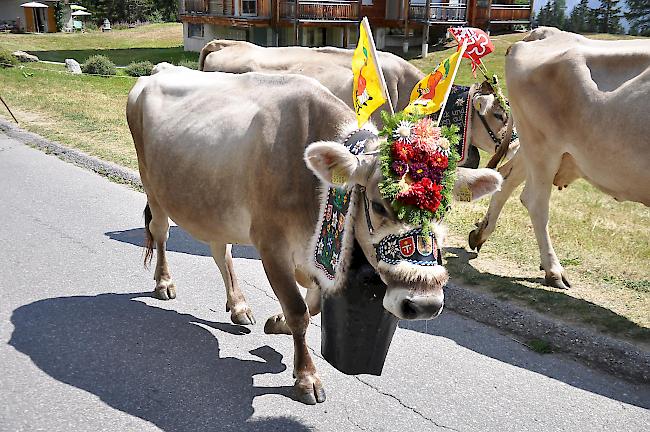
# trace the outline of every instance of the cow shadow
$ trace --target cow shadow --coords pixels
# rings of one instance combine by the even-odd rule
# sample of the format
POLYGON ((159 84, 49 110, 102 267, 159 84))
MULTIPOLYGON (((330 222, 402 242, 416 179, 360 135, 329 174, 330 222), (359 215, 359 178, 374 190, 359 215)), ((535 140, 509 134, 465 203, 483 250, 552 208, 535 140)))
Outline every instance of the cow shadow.
POLYGON ((136 299, 149 294, 127 294, 106 294, 45 299, 17 308, 10 317, 14 328, 9 344, 32 360, 36 366, 57 380, 96 395, 109 406, 152 423, 164 430, 180 431, 217 430, 249 431, 270 430, 309 431, 308 427, 289 417, 277 417, 249 420, 254 412, 252 402, 255 397, 271 393, 292 397, 292 387, 255 387, 252 376, 262 374, 278 374, 286 369, 282 355, 269 346, 263 346, 249 352, 261 360, 245 360, 219 356, 219 340, 212 334, 212 330, 238 335, 249 332, 243 326, 207 321, 189 315, 150 306, 136 299))
MULTIPOLYGON (((208 245, 195 239, 179 226, 170 226, 169 232, 169 236, 166 247, 167 251, 176 252, 193 255, 211 257, 212 255, 208 245)), ((144 228, 137 228, 128 230, 114 231, 110 231, 104 234, 111 239, 137 246, 144 247, 144 238, 145 240, 144 228)), ((236 258, 253 259, 260 260, 258 252, 253 246, 243 245, 232 245, 232 256, 236 258)))
POLYGON ((533 283, 539 286, 544 285, 543 277, 536 278, 509 276, 503 276, 478 270, 469 262, 478 256, 475 252, 469 252, 463 248, 454 247, 446 249, 447 254, 446 259, 448 269, 452 275, 457 274, 461 275, 459 282, 469 281, 470 284, 488 286, 490 290, 498 300, 518 301, 539 312, 548 314, 550 310, 556 317, 571 316, 582 317, 585 322, 589 322, 592 327, 605 334, 619 334, 633 341, 646 342, 650 340, 650 329, 646 328, 611 310, 588 301, 568 295, 564 290, 547 290, 529 286, 522 282, 533 283))
MULTIPOLYGON (((453 315, 448 316, 443 313, 439 318, 429 321, 400 321, 399 327, 413 331, 443 337, 482 355, 556 379, 572 386, 616 400, 650 409, 650 387, 644 386, 635 394, 627 394, 623 388, 606 386, 593 381, 591 373, 584 369, 578 369, 579 373, 573 368, 554 367, 541 358, 542 354, 536 354, 540 360, 535 361, 530 352, 507 349, 491 340, 487 340, 467 330, 467 326, 459 322, 462 318, 453 315)), ((610 310, 586 301, 569 296, 559 291, 549 291, 532 288, 520 283, 524 281, 542 284, 544 279, 508 277, 483 273, 474 268, 469 261, 477 255, 473 252, 468 252, 462 248, 448 248, 446 258, 448 268, 451 274, 461 271, 465 273, 465 279, 477 282, 489 278, 491 283, 496 282, 500 288, 502 294, 497 290, 497 300, 501 295, 510 294, 512 290, 529 291, 541 291, 544 298, 537 307, 545 308, 547 303, 563 304, 568 310, 588 310, 591 314, 600 315, 603 319, 626 320, 629 326, 637 326, 639 334, 646 334, 646 341, 650 335, 650 331, 616 314, 610 310)))

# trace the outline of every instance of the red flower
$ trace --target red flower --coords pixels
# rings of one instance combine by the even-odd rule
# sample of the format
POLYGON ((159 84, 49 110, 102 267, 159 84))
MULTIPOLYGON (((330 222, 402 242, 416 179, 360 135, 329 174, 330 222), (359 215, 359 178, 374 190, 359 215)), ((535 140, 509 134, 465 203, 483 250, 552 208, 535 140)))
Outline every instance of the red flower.
POLYGON ((434 155, 429 158, 429 164, 432 168, 436 168, 445 169, 448 167, 448 157, 440 153, 436 152, 434 155))
POLYGON ((416 206, 422 209, 435 213, 439 206, 442 196, 441 197, 442 186, 435 183, 430 178, 424 178, 420 181, 412 184, 410 188, 407 191, 399 193, 396 198, 404 204, 416 206))
POLYGON ((404 142, 399 141, 394 143, 393 148, 393 154, 395 158, 404 162, 408 162, 414 155, 414 151, 413 147, 409 144, 404 142))

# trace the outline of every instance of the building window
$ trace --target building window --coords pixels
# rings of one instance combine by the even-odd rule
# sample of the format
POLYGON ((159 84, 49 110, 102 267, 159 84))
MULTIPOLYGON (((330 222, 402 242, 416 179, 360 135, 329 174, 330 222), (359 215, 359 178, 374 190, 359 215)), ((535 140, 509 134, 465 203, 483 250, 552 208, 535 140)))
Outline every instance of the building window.
POLYGON ((373 0, 362 0, 362 6, 373 6, 373 0))
POLYGON ((257 15, 257 0, 242 0, 242 15, 246 15, 253 16, 257 15))
POLYGON ((188 23, 188 27, 187 30, 188 34, 188 38, 203 38, 204 36, 204 29, 203 24, 200 24, 188 23))

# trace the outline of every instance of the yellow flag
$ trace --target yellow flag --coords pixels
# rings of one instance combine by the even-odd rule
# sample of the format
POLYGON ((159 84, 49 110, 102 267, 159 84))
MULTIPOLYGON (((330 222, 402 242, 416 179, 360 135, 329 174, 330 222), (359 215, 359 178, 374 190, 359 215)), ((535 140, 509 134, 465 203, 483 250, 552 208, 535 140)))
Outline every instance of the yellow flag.
POLYGON ((410 104, 403 110, 408 113, 412 113, 417 110, 420 114, 431 114, 441 109, 445 103, 453 82, 464 51, 465 45, 463 47, 439 64, 435 71, 426 76, 420 81, 416 85, 411 93, 410 100, 410 104))
POLYGON ((378 108, 383 105, 386 99, 383 89, 381 71, 376 59, 374 46, 372 40, 372 35, 368 34, 366 17, 360 25, 359 39, 357 47, 354 52, 352 61, 353 79, 353 103, 357 118, 359 127, 366 123, 371 114, 378 108))

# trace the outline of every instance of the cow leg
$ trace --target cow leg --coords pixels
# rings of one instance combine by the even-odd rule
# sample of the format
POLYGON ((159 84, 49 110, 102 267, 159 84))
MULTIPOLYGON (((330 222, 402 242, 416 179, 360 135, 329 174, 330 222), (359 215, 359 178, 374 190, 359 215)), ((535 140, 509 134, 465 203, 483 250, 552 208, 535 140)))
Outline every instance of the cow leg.
POLYGON ((255 324, 255 320, 252 311, 249 307, 244 296, 239 287, 233 267, 231 251, 232 246, 223 242, 211 242, 210 246, 213 258, 221 273, 226 289, 227 300, 226 305, 226 312, 231 311, 231 321, 236 324, 247 325, 255 324))
POLYGON ((548 230, 549 212, 549 201, 554 177, 560 163, 559 158, 556 164, 547 157, 546 162, 537 164, 530 163, 527 167, 528 173, 525 186, 521 196, 521 201, 527 209, 533 225, 540 252, 541 267, 545 270, 545 285, 561 289, 569 288, 570 284, 553 248, 548 230))
POLYGON ((294 266, 290 257, 283 253, 282 248, 277 247, 277 242, 270 247, 266 247, 257 245, 267 277, 275 294, 279 300, 294 342, 294 376, 296 380, 294 386, 298 400, 306 404, 312 405, 325 400, 325 392, 320 378, 317 373, 307 347, 306 338, 306 333, 309 323, 309 310, 301 294, 294 276, 294 266))
POLYGON ((524 161, 516 156, 498 169, 499 173, 503 176, 504 180, 501 187, 501 190, 492 195, 488 210, 482 221, 476 224, 477 228, 470 232, 469 237, 469 244, 470 248, 479 252, 483 244, 495 230, 498 218, 505 204, 511 195, 514 189, 525 180, 525 168, 524 161))
MULTIPOLYGON (((268 334, 291 334, 291 330, 287 324, 283 313, 279 313, 268 318, 264 327, 264 332, 268 334)), ((309 309, 310 316, 314 316, 320 313, 321 305, 321 297, 320 288, 316 287, 307 290, 305 297, 305 301, 309 309)))
POLYGON ((148 224, 148 228, 150 232, 156 248, 156 266, 154 274, 156 285, 154 292, 154 296, 159 299, 164 300, 174 299, 176 296, 176 287, 171 278, 166 257, 166 242, 168 238, 169 228, 169 224, 168 217, 161 207, 157 205, 156 201, 149 197, 148 204, 151 214, 151 220, 148 224))

